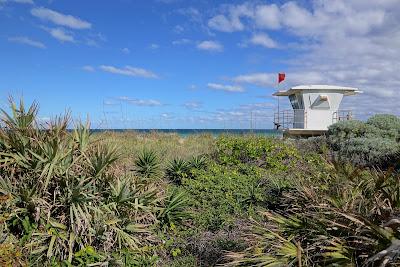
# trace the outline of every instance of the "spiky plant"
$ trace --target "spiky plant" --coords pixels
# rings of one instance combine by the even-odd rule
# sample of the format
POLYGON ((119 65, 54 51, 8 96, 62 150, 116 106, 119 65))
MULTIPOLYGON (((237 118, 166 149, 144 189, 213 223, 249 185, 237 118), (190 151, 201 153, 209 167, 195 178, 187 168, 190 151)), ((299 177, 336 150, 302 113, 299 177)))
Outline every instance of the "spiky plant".
POLYGON ((207 164, 207 159, 206 157, 202 155, 197 155, 199 156, 193 156, 189 161, 189 165, 190 167, 195 169, 202 170, 206 168, 207 164))
MULTIPOLYGON (((150 227, 157 222, 155 210, 159 210, 162 198, 157 195, 154 186, 147 181, 139 180, 128 174, 124 177, 116 177, 110 168, 120 158, 117 149, 100 142, 93 142, 90 136, 89 125, 79 124, 73 132, 66 130, 70 122, 69 115, 58 117, 46 124, 36 123, 37 105, 33 104, 29 109, 25 109, 22 101, 18 107, 12 100, 10 104, 11 115, 3 110, 0 122, 0 199, 5 201, 0 204, 0 247, 9 244, 11 239, 17 239, 23 253, 27 256, 30 265, 45 265, 78 262, 75 258, 83 248, 91 247, 100 253, 108 254, 123 249, 141 251, 141 247, 153 244, 155 239, 150 227), (2 237, 9 236, 8 240, 2 237)), ((98 257, 103 260, 109 257, 98 257)))
POLYGON ((138 156, 136 160, 134 161, 135 167, 135 172, 142 176, 144 178, 157 178, 160 174, 160 161, 155 151, 151 150, 144 149, 138 156))
POLYGON ((186 219, 189 218, 189 213, 186 211, 188 203, 188 198, 186 194, 182 191, 176 188, 175 188, 168 192, 167 196, 165 200, 165 207, 161 209, 157 217, 160 222, 162 226, 170 226, 186 219))
POLYGON ((398 189, 399 174, 392 170, 387 172, 354 169, 339 165, 334 165, 330 174, 323 179, 311 181, 307 179, 300 181, 294 189, 284 194, 280 204, 282 208, 277 212, 259 212, 266 218, 261 222, 254 222, 250 228, 247 237, 250 245, 249 249, 240 253, 229 253, 228 257, 231 261, 230 265, 245 266, 251 265, 264 266, 274 265, 293 266, 387 266, 400 263, 400 219, 398 215, 400 208, 398 189))
POLYGON ((181 184, 183 178, 184 178, 188 177, 190 169, 190 164, 185 160, 180 158, 176 158, 169 162, 169 163, 166 169, 166 175, 168 179, 169 179, 176 184, 181 184))

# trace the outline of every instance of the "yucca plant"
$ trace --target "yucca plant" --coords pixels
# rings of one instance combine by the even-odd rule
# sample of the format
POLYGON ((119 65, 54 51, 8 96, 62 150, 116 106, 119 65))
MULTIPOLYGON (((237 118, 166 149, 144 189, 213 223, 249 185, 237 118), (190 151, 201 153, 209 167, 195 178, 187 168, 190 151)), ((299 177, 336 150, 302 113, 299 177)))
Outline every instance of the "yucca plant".
POLYGON ((188 177, 190 169, 190 164, 185 160, 180 158, 176 158, 169 162, 169 163, 166 169, 166 175, 168 179, 169 179, 176 184, 181 184, 183 178, 184 178, 188 177))
POLYGON ((134 161, 135 167, 135 172, 145 178, 157 178, 160 174, 160 161, 155 151, 144 149, 138 156, 136 160, 134 161))
POLYGON ((202 170, 206 168, 207 164, 207 158, 205 156, 201 155, 197 156, 193 156, 189 161, 189 164, 190 168, 199 169, 197 170, 202 170))

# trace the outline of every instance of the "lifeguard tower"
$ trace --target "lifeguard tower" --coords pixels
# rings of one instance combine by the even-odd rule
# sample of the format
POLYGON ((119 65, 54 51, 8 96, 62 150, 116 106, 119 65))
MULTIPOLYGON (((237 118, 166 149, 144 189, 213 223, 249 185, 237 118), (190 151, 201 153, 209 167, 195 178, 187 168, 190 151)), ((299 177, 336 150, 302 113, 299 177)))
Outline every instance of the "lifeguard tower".
POLYGON ((283 130, 285 136, 315 136, 324 134, 330 125, 339 121, 346 120, 351 120, 353 117, 351 110, 340 110, 339 107, 344 96, 349 96, 361 93, 357 88, 327 85, 302 85, 293 87, 286 91, 277 91, 272 95, 280 97, 283 96, 288 96, 293 109, 280 111, 278 106, 278 111, 274 116, 275 129, 283 130))

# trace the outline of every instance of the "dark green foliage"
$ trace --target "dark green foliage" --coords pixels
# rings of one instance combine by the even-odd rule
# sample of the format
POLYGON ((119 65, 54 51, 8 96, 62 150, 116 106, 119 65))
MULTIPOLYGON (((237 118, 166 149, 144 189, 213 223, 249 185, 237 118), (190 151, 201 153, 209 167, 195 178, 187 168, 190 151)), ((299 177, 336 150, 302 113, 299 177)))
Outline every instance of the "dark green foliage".
POLYGON ((241 163, 248 164, 252 164, 266 169, 281 170, 287 170, 290 164, 294 163, 299 156, 295 147, 277 139, 254 136, 246 136, 242 137, 234 136, 223 136, 217 139, 217 143, 216 160, 222 164, 233 166, 241 163))
POLYGON ((398 164, 400 157, 400 119, 393 115, 375 115, 367 120, 367 122, 355 121, 346 121, 337 123, 329 127, 327 135, 327 142, 334 152, 334 154, 338 159, 350 161, 356 164, 370 166, 378 166, 384 168, 398 164))
POLYGON ((198 224, 204 228, 213 231, 232 226, 236 219, 251 212, 254 205, 262 201, 264 196, 262 187, 258 187, 258 182, 261 177, 261 173, 257 173, 255 170, 251 171, 251 175, 240 174, 237 170, 215 164, 209 164, 208 170, 197 172, 194 179, 183 179, 183 186, 191 197, 191 206, 198 212, 194 215, 198 224))
POLYGON ((166 169, 166 177, 174 183, 179 185, 180 184, 181 184, 183 178, 185 178, 189 176, 190 167, 191 167, 189 163, 185 160, 180 158, 176 158, 169 162, 169 163, 166 169))
POLYGON ((160 162, 156 152, 149 150, 143 150, 136 160, 134 161, 135 167, 135 171, 140 175, 145 178, 156 178, 159 176, 160 172, 160 162))

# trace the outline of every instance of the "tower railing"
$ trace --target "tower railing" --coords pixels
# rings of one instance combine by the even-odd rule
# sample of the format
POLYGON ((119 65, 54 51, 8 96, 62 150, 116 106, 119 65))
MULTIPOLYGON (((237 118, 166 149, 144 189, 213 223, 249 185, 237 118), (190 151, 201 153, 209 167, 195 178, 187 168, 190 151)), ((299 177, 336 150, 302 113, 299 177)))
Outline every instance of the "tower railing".
POLYGON ((333 113, 332 122, 335 123, 340 121, 344 121, 351 120, 353 119, 353 115, 352 110, 338 110, 333 113))
POLYGON ((306 112, 304 109, 293 109, 291 110, 284 110, 274 113, 274 124, 276 129, 302 129, 306 128, 307 123, 307 119, 306 112))

